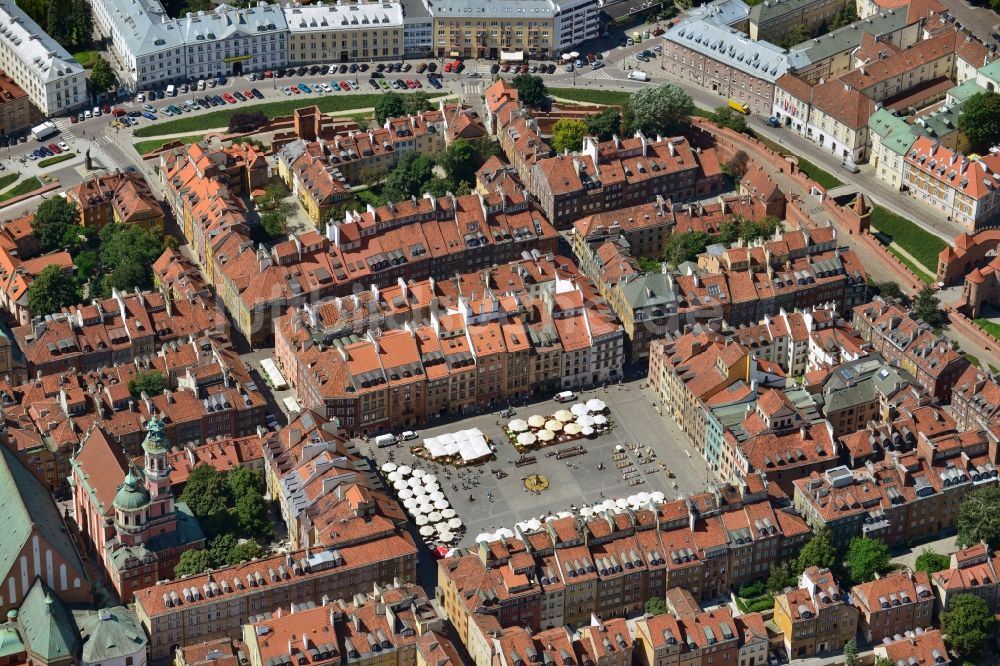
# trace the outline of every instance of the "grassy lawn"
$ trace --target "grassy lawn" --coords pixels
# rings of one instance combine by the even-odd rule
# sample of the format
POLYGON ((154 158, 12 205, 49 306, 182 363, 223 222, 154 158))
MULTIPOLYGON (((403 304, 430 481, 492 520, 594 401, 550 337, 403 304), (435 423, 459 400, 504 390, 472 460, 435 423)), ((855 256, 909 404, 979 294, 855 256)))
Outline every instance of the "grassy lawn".
POLYGON ((37 165, 41 168, 45 168, 76 157, 76 153, 65 153, 41 160, 37 165))
POLYGON ((88 51, 83 51, 73 54, 73 58, 85 68, 88 69, 92 68, 96 63, 99 58, 99 53, 96 51, 90 50, 88 51))
POLYGON ((828 190, 843 185, 843 183, 828 172, 820 168, 803 158, 798 157, 798 165, 800 170, 812 179, 828 190))
POLYGON ((932 284, 935 280, 935 278, 924 270, 923 267, 915 263, 902 253, 897 250, 892 244, 887 249, 912 271, 926 284, 932 284))
POLYGON ((30 192, 43 186, 41 182, 37 177, 31 177, 21 182, 13 188, 2 194, 0 194, 0 201, 4 201, 30 192))
POLYGON ((987 332, 995 337, 1000 338, 1000 324, 984 318, 978 318, 973 321, 987 332))
POLYGON ((234 106, 218 111, 166 121, 159 121, 136 130, 135 137, 153 137, 186 132, 195 132, 228 127, 229 119, 236 113, 262 112, 269 118, 291 115, 295 109, 313 105, 318 106, 321 112, 330 113, 373 107, 381 95, 375 94, 340 95, 327 96, 234 106))
POLYGON ((185 144, 191 144, 203 140, 206 134, 194 134, 186 136, 167 138, 153 139, 136 142, 133 145, 139 155, 143 155, 147 153, 158 149, 168 142, 179 141, 185 144))
POLYGON ((947 246, 946 242, 937 236, 923 229, 905 218, 876 205, 872 214, 872 226, 891 237, 894 243, 899 245, 923 266, 922 270, 936 275, 939 252, 947 246))
POLYGON ((605 105, 615 105, 622 106, 627 102, 632 93, 624 92, 596 90, 581 88, 549 88, 548 91, 551 96, 583 103, 605 105))
POLYGON ((19 179, 20 174, 16 172, 3 175, 0 179, 0 190, 1 190, 11 185, 19 179))

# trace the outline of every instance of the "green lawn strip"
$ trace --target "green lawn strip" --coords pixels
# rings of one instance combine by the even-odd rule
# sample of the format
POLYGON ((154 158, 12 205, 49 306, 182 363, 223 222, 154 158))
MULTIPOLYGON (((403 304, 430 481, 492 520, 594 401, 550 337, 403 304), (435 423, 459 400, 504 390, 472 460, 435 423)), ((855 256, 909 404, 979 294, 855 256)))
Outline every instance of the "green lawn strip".
POLYGON ((554 97, 582 103, 604 105, 614 105, 623 106, 629 99, 632 93, 626 92, 571 88, 549 88, 548 93, 554 97))
POLYGON ((798 164, 799 170, 828 190, 841 186, 844 184, 828 172, 822 169, 803 158, 798 157, 798 164))
POLYGON ((43 186, 41 182, 37 177, 31 177, 21 182, 9 190, 0 195, 0 201, 5 201, 10 199, 30 192, 43 186))
POLYGON ((164 145, 171 142, 179 141, 184 144, 191 144, 203 140, 206 134, 195 134, 186 136, 152 139, 133 143, 135 149, 140 156, 160 148, 164 145))
POLYGON ((7 174, 0 177, 0 190, 1 190, 11 185, 19 179, 20 174, 16 172, 7 174))
POLYGON ((73 58, 86 69, 91 69, 96 63, 99 58, 99 52, 92 50, 84 51, 73 54, 73 58))
POLYGON ((136 130, 135 137, 151 137, 188 132, 203 131, 228 127, 229 121, 234 114, 260 112, 271 118, 291 115, 295 109, 315 105, 323 113, 333 113, 373 107, 381 95, 373 94, 343 95, 339 96, 335 95, 318 97, 294 99, 265 103, 232 106, 223 110, 161 122, 159 121, 136 130))
POLYGON ((1000 339, 1000 324, 984 318, 978 318, 973 321, 989 334, 1000 339))
POLYGON ((938 255, 947 245, 943 239, 923 229, 911 221, 880 206, 876 205, 873 210, 871 223, 873 227, 891 237, 893 242, 901 247, 923 266, 921 270, 935 274, 938 266, 938 255))
POLYGON ((37 165, 41 168, 45 168, 76 157, 76 153, 64 153, 52 157, 41 160, 37 165))
POLYGON ((379 194, 369 189, 361 189, 354 192, 356 198, 361 202, 367 204, 371 204, 376 207, 382 206, 385 202, 379 194))
POLYGON ((914 262, 891 244, 887 249, 912 271, 916 274, 918 278, 926 284, 932 284, 934 281, 934 277, 926 272, 922 267, 914 262))

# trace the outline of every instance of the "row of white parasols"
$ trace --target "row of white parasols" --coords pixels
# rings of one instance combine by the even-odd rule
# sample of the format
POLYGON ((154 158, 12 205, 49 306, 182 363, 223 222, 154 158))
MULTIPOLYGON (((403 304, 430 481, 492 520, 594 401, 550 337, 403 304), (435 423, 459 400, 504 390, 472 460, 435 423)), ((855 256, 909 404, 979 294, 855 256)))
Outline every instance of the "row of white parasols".
POLYGON ((418 526, 420 535, 428 538, 436 536, 437 540, 446 543, 452 541, 456 538, 455 532, 463 527, 463 523, 445 497, 435 476, 421 469, 388 462, 382 465, 381 470, 392 485, 404 507, 418 526))

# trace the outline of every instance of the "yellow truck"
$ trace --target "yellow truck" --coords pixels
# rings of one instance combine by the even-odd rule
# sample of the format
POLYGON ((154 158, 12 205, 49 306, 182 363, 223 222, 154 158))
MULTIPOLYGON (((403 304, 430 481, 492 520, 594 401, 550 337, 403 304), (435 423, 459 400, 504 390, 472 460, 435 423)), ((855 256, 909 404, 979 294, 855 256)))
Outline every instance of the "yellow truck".
POLYGON ((734 99, 730 98, 728 101, 728 106, 734 110, 746 115, 749 115, 750 111, 750 107, 747 103, 734 99))

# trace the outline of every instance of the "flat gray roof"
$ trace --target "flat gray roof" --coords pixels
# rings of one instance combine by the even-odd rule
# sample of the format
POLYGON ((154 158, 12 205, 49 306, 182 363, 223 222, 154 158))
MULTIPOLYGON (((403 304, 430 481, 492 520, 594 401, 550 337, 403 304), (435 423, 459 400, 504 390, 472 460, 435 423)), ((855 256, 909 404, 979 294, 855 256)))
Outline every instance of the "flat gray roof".
POLYGON ((801 68, 813 63, 824 60, 844 51, 859 47, 862 33, 869 33, 877 36, 897 31, 907 25, 906 8, 899 10, 892 10, 860 20, 836 30, 806 41, 793 47, 789 54, 794 67, 801 68))

